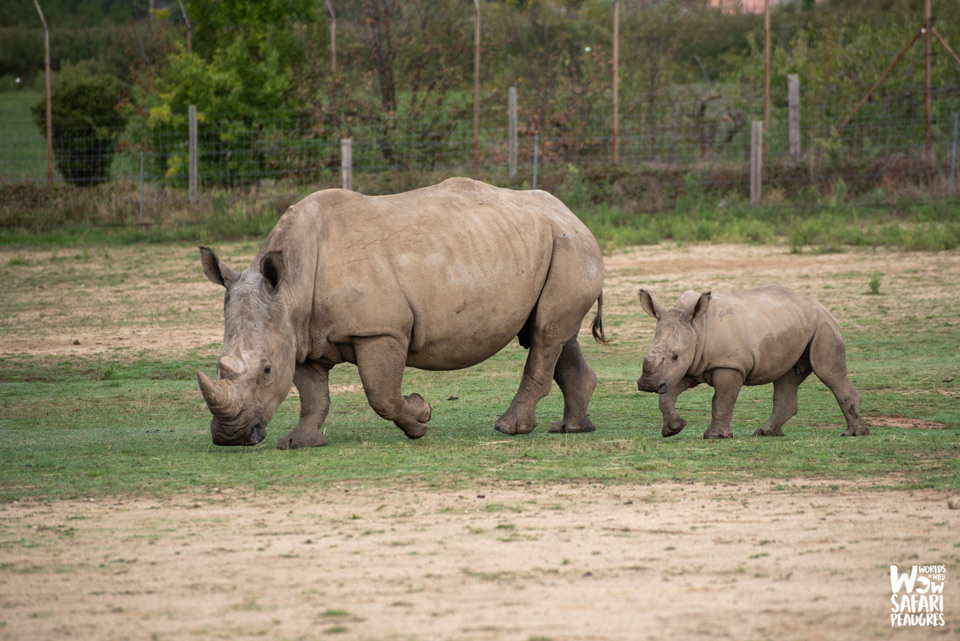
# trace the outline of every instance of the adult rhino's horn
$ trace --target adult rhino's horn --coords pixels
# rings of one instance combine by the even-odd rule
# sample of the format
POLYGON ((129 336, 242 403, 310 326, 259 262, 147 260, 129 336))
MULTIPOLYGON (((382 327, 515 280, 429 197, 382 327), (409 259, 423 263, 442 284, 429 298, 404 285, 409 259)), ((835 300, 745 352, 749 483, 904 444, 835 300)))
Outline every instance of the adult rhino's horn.
POLYGON ((202 372, 198 372, 198 381, 202 395, 209 409, 214 416, 224 417, 234 415, 238 406, 238 394, 234 385, 226 381, 213 381, 202 372))

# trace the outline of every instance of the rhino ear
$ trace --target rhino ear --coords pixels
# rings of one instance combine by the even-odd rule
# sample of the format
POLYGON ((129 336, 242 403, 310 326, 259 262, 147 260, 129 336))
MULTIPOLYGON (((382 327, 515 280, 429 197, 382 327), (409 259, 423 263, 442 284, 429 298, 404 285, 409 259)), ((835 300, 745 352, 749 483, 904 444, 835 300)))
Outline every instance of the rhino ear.
POLYGON ((285 266, 282 251, 270 251, 265 254, 261 260, 260 269, 263 278, 263 282, 272 293, 276 293, 284 278, 285 272, 285 266))
POLYGON ((689 322, 701 316, 706 310, 712 297, 712 291, 709 291, 702 294, 689 312, 689 318, 686 320, 689 322))
POLYGON ((219 259, 213 249, 205 246, 200 246, 201 258, 203 269, 205 274, 210 281, 223 287, 228 288, 239 278, 239 274, 219 259))
POLYGON ((643 289, 639 289, 638 294, 640 298, 641 306, 646 313, 659 321, 663 313, 663 307, 654 299, 650 293, 643 289))

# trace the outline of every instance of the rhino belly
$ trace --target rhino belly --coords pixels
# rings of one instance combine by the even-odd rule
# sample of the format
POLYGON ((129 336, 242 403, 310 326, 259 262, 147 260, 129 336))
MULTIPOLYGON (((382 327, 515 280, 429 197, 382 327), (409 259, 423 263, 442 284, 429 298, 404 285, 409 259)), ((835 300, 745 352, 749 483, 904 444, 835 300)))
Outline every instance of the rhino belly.
POLYGON ((486 360, 508 345, 520 332, 530 315, 536 302, 536 294, 531 294, 528 300, 518 303, 508 304, 498 299, 483 301, 461 301, 460 305, 444 306, 442 310, 434 309, 425 314, 416 314, 407 361, 407 365, 428 370, 452 370, 470 367, 486 360))
MULTIPOLYGON (((788 331, 783 331, 779 333, 772 333, 762 340, 757 351, 758 357, 755 362, 753 369, 747 372, 745 384, 750 385, 761 385, 774 382, 792 370, 801 367, 804 360, 808 362, 807 351, 810 339, 805 332, 798 328, 792 328, 788 331)), ((805 368, 809 370, 809 363, 805 368)))

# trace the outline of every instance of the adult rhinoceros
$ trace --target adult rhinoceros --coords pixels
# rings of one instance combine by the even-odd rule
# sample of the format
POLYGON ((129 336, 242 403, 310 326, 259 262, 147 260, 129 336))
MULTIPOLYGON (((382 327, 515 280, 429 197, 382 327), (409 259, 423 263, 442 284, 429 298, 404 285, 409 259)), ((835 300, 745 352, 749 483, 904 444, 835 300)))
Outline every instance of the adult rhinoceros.
POLYGON ((564 418, 550 427, 553 432, 583 432, 595 429, 586 410, 598 379, 582 355, 577 338, 585 314, 599 302, 591 333, 603 342, 602 313, 603 259, 593 234, 559 200, 542 191, 511 191, 460 177, 437 185, 397 195, 370 197, 338 189, 318 191, 286 210, 247 270, 237 274, 208 247, 200 247, 204 272, 209 280, 225 287, 225 332, 216 382, 199 372, 200 389, 213 418, 210 428, 215 445, 253 445, 265 438, 265 427, 293 384, 299 391, 301 410, 296 428, 276 443, 280 449, 325 445, 320 429, 329 411, 328 370, 342 362, 356 363, 367 400, 379 416, 392 421, 411 439, 424 435, 432 408, 419 394, 401 395, 401 381, 406 365, 432 371, 466 368, 489 358, 516 337, 529 352, 517 394, 494 428, 506 434, 528 433, 535 428, 535 407, 556 379, 564 398, 564 418))

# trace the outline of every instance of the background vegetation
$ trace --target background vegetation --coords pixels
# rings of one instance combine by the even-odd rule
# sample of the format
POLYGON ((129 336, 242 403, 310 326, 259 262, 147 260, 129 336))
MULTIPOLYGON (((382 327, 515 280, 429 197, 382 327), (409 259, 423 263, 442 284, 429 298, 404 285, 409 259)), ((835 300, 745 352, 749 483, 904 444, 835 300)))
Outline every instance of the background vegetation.
MULTIPOLYGON (((785 235, 798 245, 831 242, 916 247, 927 226, 934 226, 929 248, 955 247, 957 219, 952 151, 954 115, 960 111, 960 67, 939 42, 932 43, 933 153, 924 150, 923 47, 915 44, 849 126, 841 132, 836 127, 923 25, 923 0, 778 2, 772 15, 772 114, 767 146, 763 210, 747 208, 749 126, 762 112, 762 17, 716 7, 704 0, 620 3, 620 163, 612 164, 612 4, 611 0, 489 1, 481 3, 481 164, 474 175, 472 156, 473 4, 453 0, 336 2, 336 69, 330 49, 331 18, 324 3, 298 0, 203 2, 167 3, 151 14, 143 2, 46 3, 57 87, 86 70, 88 90, 77 98, 82 114, 58 110, 56 140, 73 148, 57 152, 62 180, 91 187, 95 192, 37 189, 45 181, 44 139, 25 109, 42 101, 42 35, 32 2, 16 0, 0 20, 5 46, 0 54, 0 132, 0 225, 8 238, 22 230, 93 224, 165 224, 165 237, 195 237, 200 228, 229 236, 258 234, 289 204, 319 187, 339 186, 340 138, 354 138, 354 188, 365 193, 398 192, 464 173, 517 188, 533 186, 534 136, 538 145, 536 186, 551 190, 573 206, 611 246, 670 238, 762 240, 785 235), (786 75, 799 74, 804 155, 799 164, 786 155, 786 75), (200 123, 201 200, 186 201, 187 107, 197 105, 200 123), (521 169, 515 177, 506 173, 506 91, 518 88, 521 169), (110 143, 97 178, 71 179, 68 166, 93 166, 91 143, 110 143), (840 221, 845 231, 833 242, 820 233, 840 221)), ((948 43, 960 47, 960 5, 934 1, 935 27, 948 43)))

